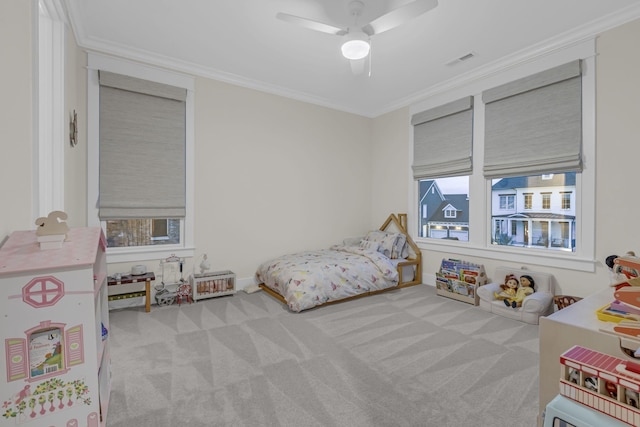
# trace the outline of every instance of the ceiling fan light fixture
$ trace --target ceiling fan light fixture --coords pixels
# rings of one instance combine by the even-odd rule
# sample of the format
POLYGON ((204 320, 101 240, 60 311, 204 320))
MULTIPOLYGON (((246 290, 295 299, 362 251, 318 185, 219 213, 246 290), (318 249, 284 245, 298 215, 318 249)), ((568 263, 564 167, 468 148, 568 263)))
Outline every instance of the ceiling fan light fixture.
POLYGON ((356 60, 364 58, 369 54, 370 49, 370 45, 368 41, 368 35, 361 31, 359 32, 350 32, 344 36, 344 41, 341 47, 341 50, 344 57, 351 60, 356 60))

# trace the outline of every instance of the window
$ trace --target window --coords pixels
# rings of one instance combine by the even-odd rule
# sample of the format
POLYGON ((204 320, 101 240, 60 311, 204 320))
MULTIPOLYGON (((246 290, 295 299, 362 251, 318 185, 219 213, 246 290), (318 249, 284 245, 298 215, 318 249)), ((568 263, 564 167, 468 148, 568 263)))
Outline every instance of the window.
POLYGON ((515 195, 500 195, 499 198, 500 201, 499 204, 501 210, 513 210, 515 205, 515 195))
POLYGON ((419 200, 422 212, 434 212, 431 216, 421 216, 419 227, 419 236, 437 239, 444 239, 468 241, 469 235, 469 225, 468 212, 469 200, 468 196, 469 188, 469 176, 460 177, 440 178, 432 180, 421 180, 419 184, 421 191, 419 200))
POLYGON ((89 173, 94 173, 89 180, 89 224, 101 224, 107 237, 107 254, 109 262, 120 262, 164 258, 174 254, 180 256, 193 256, 193 168, 187 166, 193 164, 193 82, 192 78, 94 54, 89 54, 88 99, 89 173))
MULTIPOLYGON (((451 92, 460 94, 464 88, 475 94, 473 103, 474 119, 472 171, 468 176, 467 212, 468 230, 475 230, 466 241, 452 242, 447 239, 427 239, 437 235, 434 224, 418 223, 417 242, 422 249, 483 257, 494 251, 492 258, 515 262, 530 263, 587 271, 595 271, 594 233, 595 201, 589 189, 595 186, 594 168, 583 165, 582 157, 595 157, 595 97, 594 58, 586 54, 586 59, 575 60, 551 68, 536 64, 536 72, 528 73, 522 70, 532 68, 531 64, 518 66, 519 70, 504 70, 504 85, 495 86, 496 78, 474 81, 451 92)), ((418 202, 423 195, 424 180, 417 181, 416 190, 418 202)), ((435 97, 422 103, 432 109, 437 108, 435 97)), ((446 237, 444 224, 439 224, 439 237, 446 237)), ((595 53, 595 44, 592 40, 584 43, 595 53)), ((411 111, 421 111, 418 105, 411 111)), ((416 143, 414 123, 414 148, 416 143)))
POLYGON ((510 235, 504 236, 504 227, 492 229, 493 244, 498 245, 569 250, 574 250, 576 238, 576 215, 574 211, 559 210, 556 206, 556 211, 547 212, 551 207, 550 203, 544 203, 550 200, 552 192, 546 191, 550 188, 558 189, 558 193, 566 194, 566 190, 576 188, 576 173, 555 173, 552 180, 539 176, 527 176, 492 179, 492 193, 496 193, 505 188, 514 189, 523 196, 527 195, 540 194, 543 201, 541 210, 527 209, 527 212, 517 210, 506 215, 503 211, 502 203, 503 196, 498 194, 497 199, 499 204, 497 210, 494 203, 492 209, 492 221, 495 225, 499 219, 510 224, 510 235))
POLYGON ((108 247, 129 247, 159 245, 180 244, 180 227, 181 221, 178 219, 168 219, 163 219, 106 220, 106 234, 108 247))
POLYGON ((532 199, 533 194, 531 193, 525 193, 524 196, 524 209, 528 209, 526 210, 532 209, 532 199))
POLYGON ((416 114, 411 118, 414 129, 414 161, 412 166, 414 178, 419 182, 418 197, 419 210, 422 214, 418 228, 418 235, 425 238, 459 240, 467 241, 469 237, 469 196, 469 176, 472 164, 473 97, 466 97, 445 105, 416 114))

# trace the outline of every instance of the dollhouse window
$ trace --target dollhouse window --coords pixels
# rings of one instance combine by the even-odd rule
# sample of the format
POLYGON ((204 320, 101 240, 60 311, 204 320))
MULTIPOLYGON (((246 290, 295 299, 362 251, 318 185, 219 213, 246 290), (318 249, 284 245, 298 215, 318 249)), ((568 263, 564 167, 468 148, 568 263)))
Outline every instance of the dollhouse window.
POLYGON ((23 288, 22 293, 23 301, 28 304, 36 308, 51 306, 55 305, 64 295, 64 283, 52 276, 48 276, 46 277, 39 277, 32 280, 23 288))
POLYGON ((84 349, 82 324, 65 329, 66 324, 44 321, 35 327, 25 331, 26 338, 10 338, 5 340, 5 350, 7 355, 6 366, 7 377, 8 381, 14 381, 22 379, 29 381, 39 380, 63 374, 67 372, 72 366, 84 363, 84 349))

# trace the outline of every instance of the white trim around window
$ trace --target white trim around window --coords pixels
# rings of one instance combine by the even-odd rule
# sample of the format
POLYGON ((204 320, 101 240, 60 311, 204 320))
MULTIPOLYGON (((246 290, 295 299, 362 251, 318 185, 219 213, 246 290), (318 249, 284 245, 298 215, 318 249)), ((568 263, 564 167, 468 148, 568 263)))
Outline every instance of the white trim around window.
POLYGON ((195 252, 194 243, 194 171, 192 166, 195 160, 194 153, 195 140, 194 125, 194 91, 195 83, 193 77, 99 54, 89 53, 87 70, 88 148, 88 175, 87 179, 88 193, 87 223, 91 226, 105 226, 100 221, 98 215, 99 177, 99 87, 98 69, 187 89, 186 106, 186 214, 181 226, 181 245, 163 245, 147 247, 123 248, 107 248, 107 258, 109 263, 140 261, 162 259, 174 254, 179 257, 193 257, 195 252))
POLYGON ((65 125, 66 121, 64 112, 65 102, 64 68, 65 64, 65 36, 66 24, 64 11, 60 9, 60 4, 51 0, 39 0, 34 2, 37 7, 37 17, 34 26, 34 41, 37 45, 35 60, 35 80, 37 84, 34 91, 34 107, 38 125, 34 130, 34 154, 33 159, 35 176, 34 180, 33 217, 45 216, 50 212, 56 210, 64 210, 64 161, 65 125))
MULTIPOLYGON (((595 39, 590 39, 561 50, 555 50, 547 55, 523 60, 500 71, 483 76, 473 81, 434 95, 429 99, 410 107, 410 117, 419 112, 434 108, 470 94, 474 95, 473 170, 469 183, 470 203, 469 242, 422 238, 417 237, 419 182, 411 177, 408 221, 411 235, 421 249, 473 257, 499 259, 509 262, 538 265, 590 272, 595 271, 595 189, 595 119, 596 96, 595 89, 595 39), (484 130, 485 110, 481 95, 484 90, 555 67, 576 59, 583 59, 582 92, 583 171, 577 175, 575 200, 578 223, 576 229, 576 252, 553 252, 531 248, 518 248, 506 246, 491 245, 491 181, 484 178, 483 172, 484 150, 484 130)), ((413 131, 410 131, 409 152, 411 157, 413 150, 413 131)))

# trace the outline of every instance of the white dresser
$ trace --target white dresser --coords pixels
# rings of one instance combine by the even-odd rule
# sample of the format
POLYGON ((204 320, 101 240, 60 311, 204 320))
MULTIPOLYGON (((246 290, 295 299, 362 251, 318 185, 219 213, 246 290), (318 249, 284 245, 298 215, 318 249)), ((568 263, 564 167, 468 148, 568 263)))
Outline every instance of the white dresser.
POLYGON ((561 374, 560 355, 573 346, 578 345, 626 360, 640 362, 629 356, 625 349, 633 351, 640 348, 640 340, 620 337, 616 335, 601 331, 611 327, 612 323, 599 320, 596 313, 601 308, 614 300, 613 293, 614 289, 607 286, 602 290, 546 317, 541 317, 539 326, 540 348, 539 403, 539 411, 538 424, 540 425, 543 411, 548 403, 552 401, 559 392, 559 379, 561 374))

